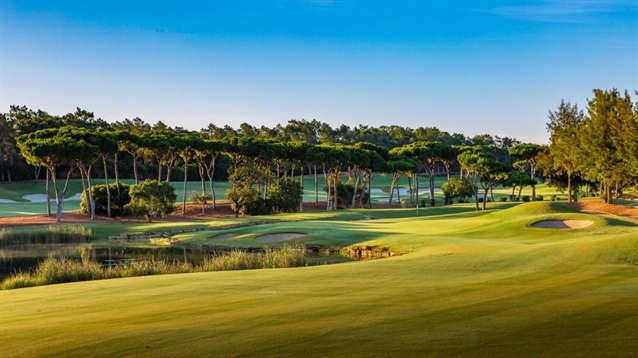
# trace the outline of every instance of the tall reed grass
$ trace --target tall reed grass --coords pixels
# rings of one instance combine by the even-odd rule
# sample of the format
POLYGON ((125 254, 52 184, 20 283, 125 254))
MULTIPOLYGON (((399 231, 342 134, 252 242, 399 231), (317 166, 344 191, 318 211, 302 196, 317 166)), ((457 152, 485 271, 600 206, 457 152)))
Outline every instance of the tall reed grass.
POLYGON ((297 267, 306 266, 306 251, 304 246, 285 246, 280 249, 274 249, 266 248, 264 253, 250 253, 235 251, 208 258, 200 264, 192 264, 187 262, 173 261, 174 262, 152 260, 148 261, 129 262, 119 265, 104 265, 89 260, 82 256, 82 260, 77 260, 65 258, 58 258, 51 256, 44 260, 35 270, 26 272, 18 272, 8 277, 0 284, 2 290, 61 283, 151 275, 236 270, 297 267))
POLYGON ((92 229, 76 225, 57 226, 51 225, 49 226, 22 228, 15 228, 9 229, 3 228, 0 232, 0 245, 16 245, 39 244, 54 244, 77 243, 82 243, 89 242, 93 237, 92 229))

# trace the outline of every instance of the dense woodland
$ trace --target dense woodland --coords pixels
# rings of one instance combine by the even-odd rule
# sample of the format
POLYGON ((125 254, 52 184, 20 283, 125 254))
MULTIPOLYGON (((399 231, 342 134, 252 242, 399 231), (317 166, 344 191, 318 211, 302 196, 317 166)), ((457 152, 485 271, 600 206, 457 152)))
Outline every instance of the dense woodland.
MULTIPOLYGON (((237 128, 212 124, 195 132, 179 127, 171 128, 160 121, 152 125, 139 118, 110 123, 83 109, 61 116, 51 115, 44 111, 15 105, 0 116, 0 181, 41 180, 51 181, 60 212, 67 181, 71 178, 81 178, 89 189, 96 180, 107 184, 127 177, 138 183, 145 179, 155 179, 159 182, 200 180, 202 198, 214 191, 213 180, 230 180, 236 190, 246 189, 239 197, 227 196, 240 208, 244 195, 266 198, 268 189, 277 190, 272 184, 285 177, 299 177, 301 182, 308 176, 315 182, 315 191, 325 190, 333 205, 344 207, 363 206, 366 202, 366 191, 375 174, 391 175, 393 188, 400 177, 407 176, 412 190, 407 202, 415 204, 423 201, 418 196, 418 176, 428 177, 429 205, 434 205, 434 176, 441 175, 464 181, 475 199, 477 210, 481 200, 484 208, 492 188, 505 184, 513 189, 535 185, 539 179, 570 194, 569 200, 577 200, 580 193, 596 193, 609 202, 623 191, 636 185, 638 178, 638 102, 634 103, 627 91, 623 94, 615 90, 595 90, 584 111, 569 102, 561 101, 557 109, 549 112, 547 127, 550 137, 549 145, 522 143, 515 139, 487 134, 470 137, 456 133, 451 134, 433 127, 410 128, 399 126, 373 127, 362 125, 352 128, 346 125, 335 128, 316 120, 290 120, 285 126, 257 127, 244 122, 237 128), (325 178, 326 188, 318 188, 318 175, 325 178)), ((446 201, 464 195, 451 189, 446 191, 446 201)))

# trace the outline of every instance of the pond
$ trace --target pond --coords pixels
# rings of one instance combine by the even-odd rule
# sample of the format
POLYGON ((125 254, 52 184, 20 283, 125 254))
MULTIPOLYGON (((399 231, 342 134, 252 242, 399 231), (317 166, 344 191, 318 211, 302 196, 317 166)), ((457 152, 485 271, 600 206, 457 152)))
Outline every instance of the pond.
POLYGON ((200 263, 205 259, 207 254, 203 251, 172 247, 95 247, 85 244, 61 244, 57 245, 32 245, 6 246, 0 249, 0 281, 16 271, 26 271, 36 268, 40 262, 50 256, 69 258, 79 260, 85 255, 92 261, 104 264, 132 261, 147 261, 151 260, 160 261, 185 261, 196 264, 200 263))
MULTIPOLYGON (((159 246, 155 247, 97 247, 90 244, 41 244, 37 245, 25 245, 5 246, 0 249, 0 282, 10 275, 16 272, 34 270, 40 263, 49 256, 74 259, 80 261, 85 256, 92 261, 107 265, 135 261, 150 261, 187 262, 198 265, 215 252, 201 250, 196 248, 159 246)), ((318 253, 307 254, 306 259, 307 266, 338 263, 354 260, 333 252, 329 253, 318 253)), ((221 250, 220 252, 229 250, 221 250)))

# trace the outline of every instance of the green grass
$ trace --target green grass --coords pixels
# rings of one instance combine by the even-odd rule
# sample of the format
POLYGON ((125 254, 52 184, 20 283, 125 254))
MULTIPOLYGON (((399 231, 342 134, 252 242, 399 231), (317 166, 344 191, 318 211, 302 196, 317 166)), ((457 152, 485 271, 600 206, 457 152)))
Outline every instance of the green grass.
MULTIPOLYGON (((290 221, 238 229, 247 241, 259 233, 282 231, 306 232, 328 242, 401 248, 405 255, 378 260, 289 269, 234 271, 140 277, 45 286, 0 292, 0 351, 3 357, 78 356, 190 356, 295 357, 394 356, 515 357, 527 356, 628 357, 638 352, 638 221, 631 219, 575 213, 554 202, 498 205, 486 212, 458 211, 458 206, 427 209, 417 218, 412 210, 376 211, 377 220, 353 220, 360 211, 343 211, 332 217, 310 217, 311 213, 298 215, 304 219, 293 222, 295 215, 287 216, 290 221), (584 229, 560 230, 532 228, 530 222, 555 218, 591 220, 595 223, 584 229)), ((206 240, 205 236, 186 239, 206 240)))

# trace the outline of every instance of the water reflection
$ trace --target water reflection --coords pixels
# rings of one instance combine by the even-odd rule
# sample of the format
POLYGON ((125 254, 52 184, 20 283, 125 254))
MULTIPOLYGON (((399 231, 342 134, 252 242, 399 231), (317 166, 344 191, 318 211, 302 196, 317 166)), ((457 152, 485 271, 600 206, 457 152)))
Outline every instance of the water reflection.
POLYGON ((78 260, 86 260, 106 264, 110 262, 122 262, 126 260, 139 261, 147 260, 189 262, 195 264, 201 263, 206 257, 206 252, 184 248, 166 247, 94 247, 86 244, 82 245, 68 244, 64 245, 26 245, 0 248, 0 281, 14 272, 31 270, 37 267, 39 263, 48 257, 63 257, 78 260))

